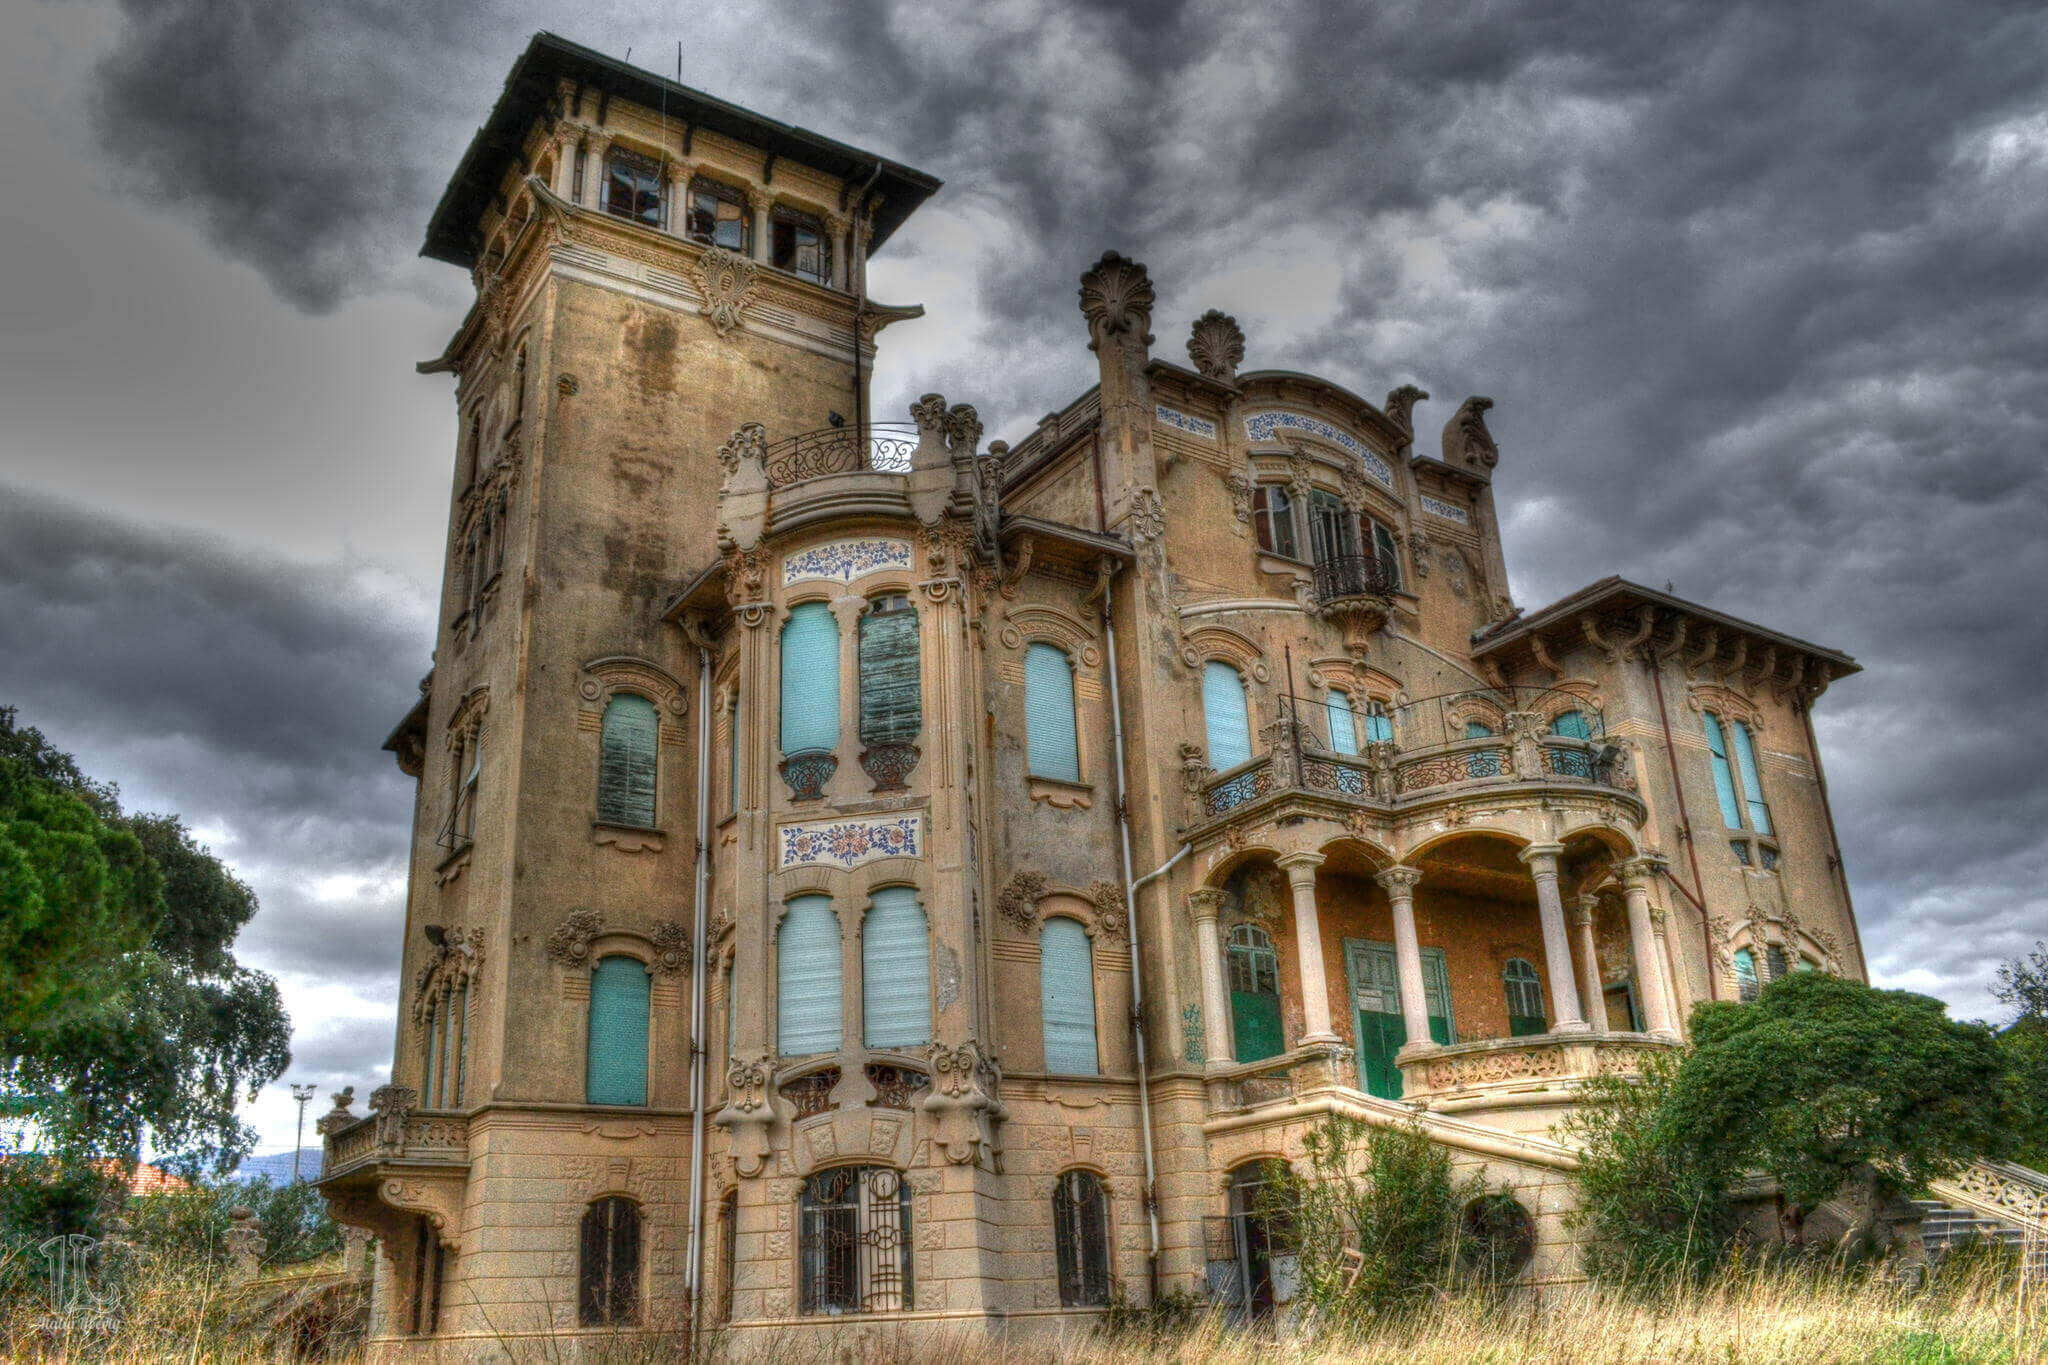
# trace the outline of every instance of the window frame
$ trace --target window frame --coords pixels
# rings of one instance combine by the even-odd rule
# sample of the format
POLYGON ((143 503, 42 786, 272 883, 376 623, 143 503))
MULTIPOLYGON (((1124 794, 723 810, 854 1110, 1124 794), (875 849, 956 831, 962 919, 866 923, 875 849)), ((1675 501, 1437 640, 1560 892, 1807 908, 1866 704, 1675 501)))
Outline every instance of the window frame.
POLYGON ((844 928, 833 897, 821 892, 808 892, 789 897, 775 932, 776 980, 776 1055, 787 1057, 806 1057, 836 1054, 845 1046, 844 1012, 845 998, 844 928), (800 907, 805 913, 818 908, 832 923, 828 941, 832 960, 829 972, 819 967, 819 978, 830 982, 831 1007, 828 1012, 821 1005, 819 1019, 807 1022, 809 1031, 791 1029, 790 959, 783 939, 800 907), (792 1032, 800 1039, 808 1041, 812 1032, 821 1040, 830 1035, 829 1045, 794 1052, 789 1045, 792 1032))
POLYGON ((1252 510, 1255 540, 1262 552, 1302 563, 1295 499, 1290 484, 1281 479, 1253 483, 1252 510))
POLYGON ((1060 644, 1046 640, 1032 640, 1025 643, 1024 677, 1025 767, 1028 778, 1079 785, 1085 784, 1079 708, 1078 665, 1072 653, 1060 644), (1064 705, 1061 709, 1068 721, 1061 734, 1044 736, 1043 745, 1034 722, 1039 709, 1034 703, 1034 687, 1048 685, 1033 665, 1033 659, 1046 659, 1056 655, 1065 668, 1061 677, 1064 705), (1055 742, 1063 747, 1070 734, 1072 743, 1071 771, 1052 771, 1039 766, 1041 761, 1068 757, 1064 752, 1056 755, 1046 752, 1055 742))
POLYGON ((1061 1172, 1056 1178, 1052 1198, 1056 1277, 1063 1308, 1108 1307, 1113 1297, 1112 1217, 1107 1183, 1098 1172, 1084 1167, 1075 1167, 1061 1172))
MULTIPOLYGON (((1040 970, 1040 1022, 1044 1071, 1049 1075, 1065 1077, 1099 1077, 1102 1073, 1102 1043, 1100 1021, 1100 1000, 1097 988, 1093 939, 1084 923, 1071 915, 1047 915, 1039 924, 1040 970), (1056 1001, 1060 1000, 1059 984, 1047 975, 1046 938, 1052 932, 1065 936, 1077 933, 1084 957, 1082 982, 1087 990, 1086 1020, 1091 1059, 1086 1069, 1054 1065, 1050 1024, 1056 1001)), ((1063 1064, 1080 1056, 1077 1051, 1070 1057, 1063 1053, 1059 1059, 1063 1064)), ((1074 1022, 1078 1026, 1083 1011, 1074 1009, 1074 1022)))
MULTIPOLYGON (((589 967, 589 997, 586 1005, 584 1042, 585 1062, 584 1104, 594 1107, 615 1108, 645 1108, 649 1103, 652 1083, 653 975, 650 963, 631 952, 611 951, 596 957, 589 967), (641 997, 641 1026, 637 1040, 638 1099, 599 1099, 600 1062, 597 1051, 597 1009, 600 997, 599 977, 607 964, 616 961, 629 962, 639 969, 645 995, 641 997)), ((616 1084, 621 1078, 609 1075, 603 1078, 616 1084)))
POLYGON ((802 1182, 797 1194, 796 1265, 799 1315, 832 1317, 915 1311, 914 1214, 909 1183, 903 1173, 888 1165, 842 1164, 815 1171, 802 1182), (820 1238, 847 1239, 836 1245, 820 1245, 820 1238), (857 1194, 851 1202, 845 1197, 849 1188, 857 1194), (846 1228, 829 1227, 829 1223, 848 1223, 846 1228))
POLYGON ((1244 670, 1232 659, 1212 658, 1203 661, 1201 676, 1201 694, 1204 728, 1205 755, 1212 773, 1226 772, 1251 761, 1258 755, 1256 743, 1257 733, 1253 718, 1249 686, 1246 682, 1244 670), (1227 765, 1219 761, 1216 753, 1218 736, 1217 719, 1213 714, 1210 681, 1218 669, 1227 670, 1235 679, 1237 697, 1241 704, 1245 753, 1227 765))
POLYGON ((609 216, 658 230, 664 227, 667 195, 666 174, 663 160, 630 147, 614 144, 605 150, 598 208, 609 216), (614 191, 617 177, 614 164, 633 174, 634 181, 628 189, 636 202, 625 212, 614 203, 614 191), (648 216, 642 201, 643 197, 652 197, 652 218, 648 216))
MULTIPOLYGON (((661 707, 657 699, 630 688, 618 688, 607 694, 599 721, 598 770, 594 806, 596 823, 620 828, 658 830, 661 809, 660 790, 661 766, 660 753, 661 707), (613 817, 639 813, 634 811, 607 810, 607 770, 611 763, 612 721, 614 706, 627 698, 647 706, 652 725, 647 762, 650 768, 644 821, 613 817)), ((614 801, 625 801, 625 796, 614 796, 614 801)))
POLYGON ((823 219, 815 214, 795 206, 778 203, 771 206, 769 214, 769 238, 764 259, 773 267, 826 288, 833 287, 834 242, 823 219), (785 264, 778 260, 780 233, 785 227, 793 231, 792 261, 802 248, 793 235, 808 231, 815 236, 821 264, 818 274, 807 273, 795 264, 785 264))
POLYGON ((871 1051, 911 1051, 928 1047, 934 1037, 934 1012, 932 1006, 930 957, 931 933, 929 916, 917 887, 901 883, 873 888, 862 922, 862 1034, 864 1047, 871 1051), (878 911, 897 911, 905 900, 917 916, 920 951, 900 970, 906 974, 896 980, 883 980, 895 976, 891 963, 871 960, 876 939, 871 929, 878 911), (913 995, 921 1006, 922 1028, 917 1037, 896 1038, 892 1035, 877 1039, 874 1006, 878 984, 891 987, 899 980, 907 989, 911 973, 918 977, 913 995), (904 893, 890 896, 886 906, 884 902, 885 893, 904 893))
POLYGON ((1549 1032, 1551 1024, 1541 976, 1534 963, 1518 955, 1503 959, 1501 978, 1511 1037, 1532 1036, 1549 1032), (1517 1020, 1538 1022, 1540 1027, 1530 1032, 1516 1033, 1517 1020), (1532 1003, 1536 1006, 1533 1012, 1525 1008, 1532 1003))
POLYGON ((1738 1001, 1742 1003, 1753 1003, 1760 994, 1763 985, 1755 953, 1749 946, 1735 948, 1731 955, 1731 972, 1735 980, 1738 1001))
POLYGON ((699 174, 692 177, 685 191, 685 203, 682 235, 691 241, 720 248, 751 259, 754 254, 753 229, 753 211, 744 190, 716 177, 699 174), (738 210, 737 221, 740 225, 740 245, 732 246, 718 241, 716 231, 718 220, 714 210, 711 233, 701 233, 696 230, 697 202, 700 195, 735 206, 738 210))

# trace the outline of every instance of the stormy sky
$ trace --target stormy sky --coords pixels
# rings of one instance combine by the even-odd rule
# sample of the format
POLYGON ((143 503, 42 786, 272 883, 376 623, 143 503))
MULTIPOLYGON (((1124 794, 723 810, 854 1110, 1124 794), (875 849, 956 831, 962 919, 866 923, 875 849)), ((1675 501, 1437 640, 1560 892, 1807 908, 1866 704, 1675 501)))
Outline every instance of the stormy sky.
MULTIPOLYGON (((239 950, 283 980, 296 1025, 294 1080, 373 1085, 389 1060, 409 787, 378 747, 427 668, 454 438, 450 380, 414 374, 460 321, 467 279, 415 255, 433 201, 528 36, 541 27, 671 75, 706 91, 921 167, 948 182, 875 261, 873 293, 930 312, 887 333, 875 380, 882 412, 929 388, 980 407, 992 436, 1014 440, 1092 380, 1074 281, 1107 246, 1147 261, 1159 292, 1158 352, 1178 359, 1189 321, 1209 306, 1234 312, 1249 335, 1247 366, 1311 370, 1370 396, 1412 380, 1437 395, 1417 423, 1431 431, 1466 393, 1490 394, 1513 591, 1529 607, 1615 572, 1854 653, 1867 671, 1832 690, 1816 714, 1874 975, 1943 997, 1964 1017, 1996 1017, 1991 971, 2048 932, 2048 733, 2030 703, 2048 652, 2048 85, 2048 12, 2036 4, 1428 3, 990 3, 966 8, 856 0, 748 5, 278 4, 257 0, 32 1, 0 12, 0 695, 139 807, 177 810, 256 887, 265 906, 239 950)), ((279 1086, 250 1110, 269 1148, 290 1143, 292 1107, 279 1086)))

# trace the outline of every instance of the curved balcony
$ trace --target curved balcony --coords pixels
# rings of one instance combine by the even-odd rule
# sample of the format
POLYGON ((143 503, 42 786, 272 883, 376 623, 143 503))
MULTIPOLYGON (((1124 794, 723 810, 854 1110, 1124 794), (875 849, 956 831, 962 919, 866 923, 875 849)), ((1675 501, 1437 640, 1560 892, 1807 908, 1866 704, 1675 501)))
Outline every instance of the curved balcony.
POLYGON ((1383 602, 1399 589, 1398 569, 1395 565, 1371 555, 1345 555, 1322 560, 1314 566, 1312 589, 1314 599, 1319 606, 1333 607, 1361 599, 1383 602))
POLYGON ((770 488, 778 488, 828 475, 867 472, 908 474, 921 436, 915 424, 883 424, 862 427, 840 426, 795 435, 767 446, 761 458, 770 488))

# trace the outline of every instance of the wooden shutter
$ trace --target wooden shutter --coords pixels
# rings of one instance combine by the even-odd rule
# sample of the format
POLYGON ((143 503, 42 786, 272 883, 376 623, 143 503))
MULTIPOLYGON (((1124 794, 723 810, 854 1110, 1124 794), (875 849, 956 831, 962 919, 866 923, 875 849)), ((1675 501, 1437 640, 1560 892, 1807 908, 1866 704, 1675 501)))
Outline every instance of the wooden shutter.
POLYGON ((656 817, 656 775, 658 728, 658 712, 653 702, 637 694, 621 693, 610 698, 603 715, 597 817, 602 823, 652 828, 656 817))
POLYGON ((1041 928, 1041 997, 1046 1071, 1062 1075, 1098 1075, 1095 1000, 1091 945, 1083 925, 1068 917, 1053 917, 1044 921, 1041 928))
POLYGON ((592 971, 587 1058, 587 1103, 643 1106, 646 1102, 650 983, 646 965, 628 956, 612 956, 602 959, 592 971))
POLYGON ((1583 740, 1591 740, 1592 730, 1589 720, 1583 711, 1571 710, 1559 714, 1553 720, 1550 727, 1552 733, 1561 737, 1583 740))
POLYGON ((1213 771, 1224 771, 1249 761, 1252 756, 1248 711, 1242 677, 1234 667, 1221 661, 1211 661, 1205 665, 1203 676, 1203 697, 1209 762, 1213 771))
POLYGON ((1752 1001, 1757 998, 1760 988, 1755 956, 1749 948, 1735 950, 1732 960, 1739 1000, 1752 1001))
POLYGON ((1331 750, 1344 755, 1359 754, 1359 743, 1349 695, 1342 690, 1332 689, 1327 695, 1326 702, 1331 750))
POLYGON ((842 1041, 842 983, 840 927, 828 896, 808 895, 791 899, 778 934, 778 1051, 787 1057, 838 1051, 842 1041))
POLYGON ((1714 779, 1719 806, 1726 828, 1738 830, 1743 828, 1741 806, 1737 796, 1725 735, 1720 719, 1715 713, 1707 712, 1703 714, 1703 730, 1709 746, 1714 779))
POLYGON ((1540 981, 1534 966, 1524 959, 1510 957, 1504 965, 1503 980, 1511 1036, 1527 1036, 1546 1032, 1548 1027, 1540 981))
POLYGON ((1368 713, 1366 717, 1366 737, 1369 742, 1378 743, 1390 743, 1393 739, 1393 730, 1390 718, 1386 714, 1380 702, 1368 702, 1368 713))
POLYGON ((931 1039, 930 958, 926 917, 913 888, 898 886, 877 889, 863 925, 864 1038, 869 1048, 900 1048, 922 1046, 931 1039))
POLYGON ((1768 835, 1773 833, 1767 806, 1762 793, 1757 755, 1751 732, 1746 722, 1735 720, 1729 722, 1736 759, 1740 766, 1742 791, 1751 829, 1759 834, 1768 835))
POLYGON ((901 743, 916 739, 921 727, 919 643, 916 611, 900 599, 881 599, 861 619, 859 639, 860 737, 864 744, 901 743))
POLYGON ((1025 664, 1027 748, 1028 771, 1033 775, 1078 783, 1080 779, 1073 667, 1067 653, 1047 643, 1033 643, 1027 648, 1025 664))
POLYGON ((839 741, 839 685, 838 626, 829 608, 822 602, 805 602, 792 607, 781 636, 781 749, 784 754, 836 749, 839 741))

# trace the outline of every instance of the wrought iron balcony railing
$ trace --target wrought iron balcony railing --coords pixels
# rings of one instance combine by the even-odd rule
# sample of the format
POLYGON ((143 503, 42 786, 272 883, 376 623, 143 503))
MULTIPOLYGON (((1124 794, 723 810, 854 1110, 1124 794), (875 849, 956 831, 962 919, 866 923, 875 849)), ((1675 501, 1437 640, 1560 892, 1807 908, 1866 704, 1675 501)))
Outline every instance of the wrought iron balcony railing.
POLYGON ((920 440, 918 428, 910 424, 871 424, 865 427, 843 426, 802 433, 768 445, 763 459, 770 487, 779 487, 822 476, 862 471, 907 473, 920 440))
POLYGON ((1349 555, 1330 558, 1316 564, 1313 573, 1313 592, 1318 605, 1327 605, 1341 600, 1364 597, 1387 597, 1399 589, 1398 567, 1394 564, 1370 555, 1349 555))

